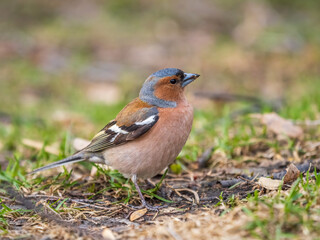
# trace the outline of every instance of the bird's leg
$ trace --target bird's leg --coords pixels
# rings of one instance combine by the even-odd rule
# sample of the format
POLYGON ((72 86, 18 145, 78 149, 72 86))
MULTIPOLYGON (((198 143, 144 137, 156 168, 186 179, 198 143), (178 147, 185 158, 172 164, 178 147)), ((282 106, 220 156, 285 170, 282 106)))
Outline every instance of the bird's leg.
POLYGON ((137 183, 137 179, 136 175, 133 175, 131 179, 135 186, 136 190, 137 190, 142 203, 143 204, 139 207, 137 208, 144 208, 144 207, 148 209, 153 211, 157 211, 164 206, 152 206, 147 203, 140 189, 140 188, 137 183))

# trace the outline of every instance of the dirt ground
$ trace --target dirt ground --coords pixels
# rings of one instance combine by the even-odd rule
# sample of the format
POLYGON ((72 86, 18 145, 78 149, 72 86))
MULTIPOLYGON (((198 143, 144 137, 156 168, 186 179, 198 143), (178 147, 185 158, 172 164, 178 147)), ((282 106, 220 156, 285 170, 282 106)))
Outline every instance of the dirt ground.
MULTIPOLYGON (((210 236, 215 236, 222 239, 236 239, 241 235, 245 237, 241 222, 244 223, 245 217, 239 207, 235 207, 231 213, 227 213, 235 203, 258 190, 260 195, 272 193, 257 184, 258 176, 270 176, 274 179, 282 179, 290 162, 286 161, 279 161, 267 166, 260 164, 241 169, 231 166, 214 170, 193 171, 179 176, 172 174, 167 175, 158 193, 162 197, 172 201, 157 212, 147 211, 145 209, 137 210, 130 205, 121 204, 113 204, 121 199, 116 199, 113 191, 94 196, 97 200, 93 199, 88 200, 79 187, 86 184, 86 180, 78 181, 78 186, 74 186, 75 190, 60 192, 61 197, 42 192, 25 193, 21 195, 12 189, 7 191, 12 198, 4 198, 6 205, 13 209, 23 208, 32 210, 31 214, 19 216, 13 216, 10 222, 11 234, 25 236, 19 239, 70 239, 98 239, 102 236, 106 239, 190 239, 194 237, 198 239, 204 239, 209 234, 200 234, 204 231, 211 231, 210 236), (52 210, 48 205, 56 206, 63 202, 65 211, 58 213, 52 210)), ((314 168, 320 169, 320 159, 296 164, 297 168, 303 173, 314 168)), ((145 189, 153 187, 154 182, 159 182, 161 175, 140 185, 145 189)), ((154 205, 164 205, 161 201, 154 198, 146 200, 154 205)), ((138 205, 140 200, 135 196, 129 204, 138 205)), ((283 186, 285 190, 290 186, 283 186)), ((9 236, 2 239, 10 239, 9 236)))

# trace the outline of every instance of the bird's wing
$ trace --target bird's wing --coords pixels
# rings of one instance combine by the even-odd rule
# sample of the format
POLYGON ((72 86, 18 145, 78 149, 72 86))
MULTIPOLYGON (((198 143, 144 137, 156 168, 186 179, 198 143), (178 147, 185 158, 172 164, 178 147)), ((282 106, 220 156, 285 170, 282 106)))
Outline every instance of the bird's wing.
POLYGON ((114 146, 120 145, 133 140, 141 136, 147 132, 155 125, 159 118, 159 113, 156 107, 153 107, 145 103, 138 99, 136 99, 130 103, 117 115, 116 119, 111 121, 94 137, 89 145, 82 150, 88 152, 99 152, 114 146))

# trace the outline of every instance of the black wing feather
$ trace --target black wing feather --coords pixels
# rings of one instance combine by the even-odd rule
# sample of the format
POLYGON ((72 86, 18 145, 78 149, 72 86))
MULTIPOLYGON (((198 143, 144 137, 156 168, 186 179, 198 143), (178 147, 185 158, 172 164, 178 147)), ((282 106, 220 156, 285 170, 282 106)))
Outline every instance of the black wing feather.
POLYGON ((143 108, 133 115, 134 118, 136 116, 134 123, 129 126, 124 125, 120 126, 117 125, 117 121, 113 120, 109 123, 94 137, 89 145, 82 150, 88 152, 100 152, 111 147, 117 146, 133 140, 138 138, 143 135, 151 129, 159 119, 159 113, 156 107, 149 108, 143 108), (145 124, 141 124, 145 120, 153 117, 152 121, 148 122, 145 124), (118 133, 115 129, 120 129, 118 133), (135 124, 139 122, 140 124, 135 124))

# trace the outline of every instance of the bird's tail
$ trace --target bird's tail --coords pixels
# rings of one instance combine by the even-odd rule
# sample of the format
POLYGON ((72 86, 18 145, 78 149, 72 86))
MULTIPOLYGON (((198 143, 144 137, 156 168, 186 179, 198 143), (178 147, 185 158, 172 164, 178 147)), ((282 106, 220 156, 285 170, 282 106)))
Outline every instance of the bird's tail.
POLYGON ((61 160, 47 165, 43 167, 37 169, 27 174, 32 174, 45 170, 53 168, 64 165, 77 162, 84 161, 85 159, 84 153, 80 152, 76 154, 61 160))

